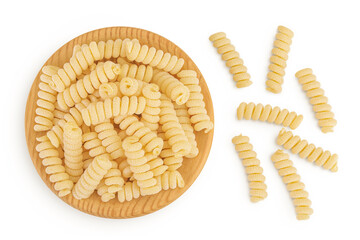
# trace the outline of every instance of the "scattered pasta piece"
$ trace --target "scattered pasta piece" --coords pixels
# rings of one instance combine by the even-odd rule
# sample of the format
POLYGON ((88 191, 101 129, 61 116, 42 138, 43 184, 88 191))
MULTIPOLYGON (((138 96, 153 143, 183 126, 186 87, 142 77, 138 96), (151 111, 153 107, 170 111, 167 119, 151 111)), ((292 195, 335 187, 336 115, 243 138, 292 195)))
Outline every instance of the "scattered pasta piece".
POLYGON ((239 54, 235 49, 234 45, 232 45, 230 40, 226 36, 225 32, 219 32, 209 36, 209 40, 213 42, 213 46, 217 49, 218 53, 222 55, 222 59, 226 62, 226 66, 230 68, 230 73, 233 74, 233 79, 236 83, 236 87, 240 88, 249 87, 252 83, 250 79, 250 75, 247 73, 247 69, 244 65, 244 63, 239 54))
POLYGON ((270 58, 269 72, 267 76, 268 80, 266 82, 267 90, 274 93, 279 93, 283 90, 281 86, 283 82, 283 78, 285 74, 286 62, 288 58, 288 54, 290 50, 290 46, 292 42, 293 32, 289 29, 283 26, 279 26, 277 30, 276 39, 274 42, 274 47, 272 50, 272 55, 270 58))
POLYGON ((279 133, 277 140, 277 144, 284 147, 286 149, 290 149, 295 154, 299 154, 300 157, 304 159, 308 159, 308 161, 313 162, 318 166, 322 166, 324 168, 333 172, 336 172, 338 169, 337 163, 338 159, 338 154, 332 154, 328 151, 324 151, 321 147, 316 148, 314 144, 308 144, 307 140, 302 140, 298 135, 294 136, 292 132, 282 129, 279 133))
POLYGON ((248 103, 243 102, 239 106, 237 110, 237 116, 238 120, 246 119, 247 120, 251 120, 249 119, 255 120, 266 121, 270 123, 280 124, 286 127, 290 127, 291 129, 295 129, 299 126, 303 119, 303 115, 298 115, 294 112, 290 112, 286 109, 281 110, 278 106, 274 107, 274 108, 269 105, 264 106, 261 104, 254 105, 256 104, 252 102, 248 103))
POLYGON ((298 220, 304 220, 309 219, 310 215, 313 213, 313 209, 311 207, 311 202, 308 198, 308 192, 304 190, 305 186, 304 183, 301 182, 299 173, 297 175, 297 169, 293 166, 293 162, 289 159, 289 155, 281 150, 277 150, 272 156, 271 159, 280 176, 281 176, 283 181, 286 185, 294 204, 298 220))
POLYGON ((257 202, 263 200, 268 196, 266 191, 267 187, 265 183, 264 184, 265 178, 263 174, 263 169, 260 165, 260 161, 256 158, 257 156, 256 152, 253 151, 253 146, 249 142, 249 138, 240 134, 240 135, 233 138, 232 141, 239 156, 242 160, 243 165, 248 176, 249 185, 250 189, 250 198, 252 202, 257 202))
POLYGON ((155 131, 158 129, 159 125, 158 123, 160 119, 159 115, 160 113, 160 107, 161 101, 160 99, 161 95, 160 90, 158 85, 154 84, 149 84, 142 89, 142 93, 146 100, 146 103, 144 111, 142 114, 141 118, 141 122, 143 122, 145 126, 146 126, 153 131, 155 131))
POLYGON ((333 132, 333 127, 338 123, 334 118, 334 114, 331 110, 331 106, 328 103, 328 98, 324 96, 324 90, 320 87, 320 83, 316 80, 316 76, 315 76, 310 68, 306 68, 297 72, 295 75, 298 79, 299 82, 302 86, 303 90, 307 92, 307 97, 311 98, 310 99, 310 103, 313 105, 313 109, 315 113, 315 117, 318 119, 318 123, 323 133, 333 132))

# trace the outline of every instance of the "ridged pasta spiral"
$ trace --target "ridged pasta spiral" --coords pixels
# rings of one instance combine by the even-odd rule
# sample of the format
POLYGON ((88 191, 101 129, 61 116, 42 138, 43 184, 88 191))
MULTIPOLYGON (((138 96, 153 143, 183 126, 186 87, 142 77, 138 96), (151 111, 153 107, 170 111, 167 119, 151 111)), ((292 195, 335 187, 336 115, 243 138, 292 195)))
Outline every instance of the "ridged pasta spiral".
POLYGON ((147 163, 150 167, 150 171, 152 172, 154 177, 161 175, 168 169, 168 166, 166 165, 164 165, 164 160, 159 157, 151 153, 146 153, 145 156, 146 157, 148 161, 147 163))
POLYGON ((159 155, 163 147, 163 140, 159 137, 158 137, 156 133, 152 131, 141 122, 139 121, 137 117, 133 116, 128 116, 123 118, 123 119, 119 121, 115 119, 115 123, 118 123, 121 130, 125 130, 127 135, 137 137, 144 148, 146 152, 151 153, 157 156, 159 155))
POLYGON ((168 73, 159 71, 155 73, 152 82, 158 85, 163 93, 173 101, 177 103, 179 105, 185 104, 188 100, 190 96, 190 92, 188 88, 182 83, 177 79, 168 73))
POLYGON ((147 45, 142 45, 138 42, 128 42, 126 46, 126 56, 129 61, 133 61, 145 64, 146 65, 150 65, 151 67, 155 67, 166 72, 170 72, 171 74, 175 74, 179 72, 183 66, 185 62, 183 58, 179 58, 176 56, 169 53, 165 53, 161 50, 157 50, 156 48, 152 47, 149 48, 147 45))
POLYGON ((81 176, 79 180, 75 185, 73 189, 73 196, 77 199, 85 199, 89 197, 93 193, 100 182, 104 177, 107 172, 108 172, 112 165, 109 156, 105 155, 101 155, 94 158, 94 159, 89 166, 84 172, 81 176))
POLYGON ((185 185, 185 183, 181 174, 177 171, 166 171, 161 175, 156 177, 158 185, 163 190, 173 189, 178 188, 176 187, 183 188, 185 185))
POLYGON ((51 65, 47 65, 42 68, 42 74, 40 76, 40 81, 41 81, 45 83, 49 84, 52 79, 52 76, 56 74, 60 68, 56 66, 51 65))
POLYGON ((161 95, 160 90, 158 85, 154 84, 148 84, 142 89, 142 93, 146 100, 146 105, 144 111, 141 116, 141 122, 143 122, 145 126, 149 128, 153 131, 155 131, 158 129, 159 125, 158 123, 160 119, 159 115, 160 113, 160 107, 161 101, 160 99, 161 95))
POLYGON ((300 176, 297 172, 297 169, 293 166, 293 162, 289 159, 289 155, 285 153, 281 150, 277 150, 272 156, 271 159, 280 176, 281 176, 283 181, 286 185, 287 189, 290 193, 290 195, 293 200, 293 205, 294 203, 298 221, 299 220, 304 220, 309 219, 310 215, 313 213, 313 209, 311 207, 311 202, 308 198, 308 192, 304 190, 305 186, 301 181, 300 176))
POLYGON ((34 129, 36 131, 46 131, 50 130, 53 126, 54 113, 53 113, 55 109, 56 96, 56 92, 50 88, 48 84, 44 82, 40 82, 39 85, 38 98, 37 103, 37 107, 35 111, 36 113, 34 129))
POLYGON ((89 156, 93 158, 104 154, 109 156, 110 158, 110 154, 107 153, 105 148, 102 144, 101 140, 98 138, 98 134, 95 132, 88 132, 90 133, 85 133, 82 138, 84 149, 88 150, 89 156))
POLYGON ((108 202, 110 200, 115 198, 116 196, 116 192, 117 192, 122 188, 124 184, 124 180, 121 175, 121 171, 118 168, 118 164, 114 161, 112 161, 112 168, 108 170, 103 179, 97 188, 97 193, 101 196, 101 200, 104 202, 108 202))
POLYGON ((288 150, 290 149, 294 154, 298 154, 301 158, 306 159, 311 162, 315 162, 315 164, 333 172, 337 172, 338 168, 337 164, 338 160, 338 154, 331 154, 330 151, 325 151, 319 147, 318 148, 313 144, 309 144, 307 140, 302 140, 298 135, 294 136, 292 132, 282 129, 279 133, 277 140, 277 144, 283 147, 288 150))
POLYGON ((132 199, 136 199, 140 197, 141 193, 140 192, 140 188, 137 184, 137 182, 136 180, 132 182, 126 182, 124 186, 117 192, 118 200, 120 202, 131 201, 132 199))
POLYGON ((190 90, 189 100, 185 103, 188 108, 188 113, 190 114, 191 118, 190 117, 191 122, 194 126, 195 131, 202 131, 203 129, 206 134, 213 129, 214 125, 207 113, 205 106, 205 102, 203 101, 204 97, 201 92, 201 88, 199 84, 199 80, 195 71, 191 70, 183 70, 177 74, 178 77, 183 84, 190 90))
POLYGON ((291 129, 295 129, 299 126, 303 119, 303 115, 298 115, 294 112, 290 112, 286 109, 281 110, 278 106, 274 107, 274 108, 269 105, 264 106, 261 104, 256 104, 252 102, 248 103, 242 102, 237 109, 237 116, 238 120, 242 120, 243 118, 247 120, 255 120, 266 121, 270 123, 280 124, 286 127, 290 127, 291 129))
POLYGON ((275 93, 279 93, 283 90, 281 86, 283 82, 283 78, 285 74, 286 62, 288 58, 288 54, 290 50, 290 46, 292 42, 293 32, 289 29, 283 26, 279 26, 277 30, 276 39, 274 42, 274 47, 272 50, 272 55, 270 58, 269 72, 267 76, 266 86, 268 91, 275 93))
POLYGON ((240 134, 240 135, 233 138, 232 141, 239 156, 242 160, 243 165, 248 176, 249 185, 250 191, 250 198, 252 202, 257 202, 263 200, 268 196, 266 191, 267 187, 265 183, 265 177, 263 174, 263 169, 260 165, 260 161, 256 158, 257 156, 256 152, 253 151, 253 146, 249 142, 249 138, 240 134))
POLYGON ((118 88, 116 84, 112 82, 108 83, 102 83, 99 88, 99 94, 102 100, 104 100, 108 98, 112 98, 111 99, 117 96, 118 96, 118 88))
POLYGON ((191 150, 190 150, 189 154, 185 155, 185 157, 189 158, 193 158, 197 156, 199 154, 199 150, 197 147, 196 137, 194 133, 194 130, 191 124, 190 115, 189 115, 187 107, 184 105, 180 105, 174 104, 175 111, 180 123, 191 146, 191 150))
POLYGON ((239 54, 235 49, 235 46, 231 44, 231 42, 226 36, 225 32, 220 32, 210 35, 209 40, 213 42, 213 46, 217 49, 218 53, 222 55, 222 59, 226 62, 226 66, 230 68, 230 73, 233 74, 233 79, 236 83, 236 87, 241 88, 250 86, 252 83, 250 79, 250 75, 247 73, 247 69, 244 65, 244 63, 239 54))
POLYGON ((320 127, 322 132, 325 133, 329 132, 333 132, 333 127, 336 126, 337 122, 334 118, 334 114, 331 110, 331 106, 328 103, 328 98, 324 94, 324 90, 320 87, 320 83, 316 80, 316 76, 313 73, 312 69, 306 68, 299 71, 295 74, 299 82, 302 86, 303 90, 307 92, 307 97, 311 98, 310 99, 310 103, 313 105, 313 109, 315 113, 315 116, 318 120, 318 124, 320 127))
POLYGON ((64 154, 65 160, 64 160, 66 172, 69 174, 70 178, 73 182, 77 182, 83 172, 82 138, 82 132, 80 128, 73 122, 69 122, 64 125, 63 141, 64 143, 64 154))
POLYGON ((142 65, 130 64, 121 58, 118 58, 117 61, 121 66, 121 73, 119 74, 117 79, 118 81, 125 77, 129 77, 132 78, 148 83, 150 82, 153 76, 153 69, 151 66, 147 65, 142 65))
POLYGON ((81 102, 81 100, 87 98, 89 94, 93 94, 96 89, 99 89, 102 83, 106 83, 112 80, 115 80, 116 76, 120 73, 120 65, 114 63, 110 61, 108 61, 102 64, 99 63, 93 71, 89 74, 84 76, 84 78, 79 80, 75 83, 65 89, 61 92, 58 93, 57 97, 57 101, 61 109, 67 110, 66 109, 73 106, 77 103, 81 102))
POLYGON ((118 135, 116 129, 115 131, 114 126, 112 123, 108 122, 103 122, 105 123, 99 123, 101 124, 95 126, 95 132, 97 132, 98 136, 98 137, 101 141, 102 145, 106 148, 106 152, 108 152, 114 160, 124 156, 124 153, 122 147, 122 143, 121 139, 118 135))
POLYGON ((59 151, 52 145, 50 141, 46 135, 37 138, 38 143, 35 150, 39 153, 39 156, 42 160, 42 164, 45 168, 45 172, 50 176, 49 178, 50 182, 54 183, 54 190, 58 191, 58 195, 61 197, 68 195, 71 191, 73 187, 73 182, 69 179, 69 175, 65 171, 65 167, 63 166, 63 162, 60 157, 59 151))
POLYGON ((141 148, 143 147, 141 143, 139 138, 135 136, 130 136, 125 138, 122 145, 125 152, 126 157, 132 171, 134 179, 137 180, 137 185, 140 187, 141 195, 149 195, 157 193, 161 190, 156 185, 157 182, 153 175, 153 171, 150 171, 150 167, 147 163, 148 159, 145 156, 145 151, 141 148))
POLYGON ((125 96, 131 96, 135 95, 138 90, 139 86, 138 80, 133 78, 127 77, 125 77, 121 79, 119 83, 119 89, 121 94, 125 96))
POLYGON ((183 156, 180 155, 175 153, 172 149, 168 141, 165 137, 165 135, 163 132, 158 134, 158 136, 162 138, 164 142, 163 149, 160 154, 160 156, 163 160, 164 161, 164 165, 168 166, 168 171, 174 171, 181 167, 182 165, 183 160, 183 156))
POLYGON ((119 166, 119 170, 120 170, 124 179, 125 180, 126 180, 132 177, 133 174, 130 168, 130 166, 125 158, 124 160, 120 162, 119 166))
POLYGON ((188 155, 191 149, 191 145, 188 140, 176 114, 173 103, 162 93, 160 100, 161 100, 160 111, 159 115, 160 119, 159 123, 161 124, 162 130, 165 134, 165 137, 170 145, 176 157, 188 155))
POLYGON ((122 97, 115 97, 112 99, 105 99, 105 101, 99 101, 95 103, 91 103, 87 108, 82 110, 81 112, 84 123, 88 126, 95 125, 104 121, 107 119, 115 117, 121 115, 125 115, 140 114, 145 110, 146 101, 144 97, 139 96, 141 97, 131 96, 130 99, 127 95, 122 97))

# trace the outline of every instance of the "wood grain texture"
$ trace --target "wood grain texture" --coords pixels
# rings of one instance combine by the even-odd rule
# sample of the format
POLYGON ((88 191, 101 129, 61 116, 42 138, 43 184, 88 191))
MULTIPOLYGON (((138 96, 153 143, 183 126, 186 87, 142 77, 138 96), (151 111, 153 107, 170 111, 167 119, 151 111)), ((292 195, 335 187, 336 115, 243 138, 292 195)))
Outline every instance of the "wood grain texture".
MULTIPOLYGON (((123 203, 118 202, 117 198, 106 203, 102 202, 97 194, 93 194, 90 198, 82 200, 76 199, 70 195, 60 198, 73 207, 87 213, 97 216, 109 218, 125 218, 136 217, 151 213, 168 205, 182 195, 193 183, 200 173, 207 159, 211 147, 214 131, 212 130, 207 134, 196 132, 196 138, 200 152, 196 158, 190 159, 184 159, 183 164, 179 170, 183 177, 185 182, 185 188, 163 191, 155 195, 142 197, 131 201, 123 203)), ((97 41, 121 38, 137 38, 140 42, 180 57, 184 58, 185 62, 183 69, 191 69, 197 72, 204 97, 208 113, 212 121, 214 121, 214 115, 211 97, 205 81, 201 73, 195 64, 188 55, 172 42, 161 36, 145 30, 128 27, 110 27, 92 31, 79 36, 68 42, 53 54, 43 66, 50 64, 62 67, 69 59, 72 55, 73 48, 75 44, 83 44, 92 41, 97 41)), ((53 185, 49 180, 49 176, 45 174, 45 169, 42 165, 38 154, 35 149, 36 143, 36 137, 42 136, 46 132, 36 132, 33 130, 37 97, 38 87, 41 71, 39 71, 28 96, 25 114, 25 134, 29 152, 34 165, 40 176, 49 188, 57 195, 53 185)))

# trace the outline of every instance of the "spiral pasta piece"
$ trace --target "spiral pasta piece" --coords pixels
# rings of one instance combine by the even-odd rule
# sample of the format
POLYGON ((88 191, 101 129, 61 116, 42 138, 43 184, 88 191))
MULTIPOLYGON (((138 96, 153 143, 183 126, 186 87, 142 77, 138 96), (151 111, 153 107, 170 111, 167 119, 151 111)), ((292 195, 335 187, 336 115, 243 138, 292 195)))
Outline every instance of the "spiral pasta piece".
POLYGON ((253 146, 249 142, 249 138, 241 134, 233 138, 232 141, 239 156, 242 160, 243 165, 248 176, 249 185, 250 191, 250 198, 252 202, 257 202, 263 200, 268 196, 266 191, 267 187, 265 183, 265 177, 263 174, 263 169, 260 165, 260 161, 256 158, 257 156, 256 152, 253 151, 253 146))
POLYGON ((159 187, 163 190, 173 189, 178 188, 176 187, 183 188, 185 185, 185 183, 181 174, 177 171, 166 171, 161 175, 156 177, 158 184, 159 187))
POLYGON ((147 163, 150 167, 150 171, 152 172, 154 177, 161 175, 168 169, 168 166, 164 164, 164 160, 159 157, 151 153, 146 153, 145 156, 146 157, 148 161, 147 163))
POLYGON ((190 92, 188 88, 181 82, 177 79, 168 73, 159 71, 160 72, 155 73, 152 82, 158 85, 163 93, 173 101, 177 103, 179 105, 185 104, 188 100, 190 96, 190 92))
POLYGON ((127 77, 125 77, 121 79, 119 85, 119 89, 122 95, 127 96, 131 96, 135 95, 138 90, 139 86, 138 80, 133 78, 127 77))
POLYGON ((133 136, 137 138, 139 138, 140 143, 144 148, 146 152, 151 153, 157 156, 159 155, 163 147, 163 140, 159 137, 157 136, 155 132, 152 131, 141 122, 139 121, 137 117, 133 116, 128 116, 120 120, 114 119, 115 123, 118 123, 121 130, 125 130, 127 135, 129 136, 133 136))
POLYGON ((163 93, 161 96, 160 114, 159 112, 160 119, 159 123, 161 124, 162 130, 165 134, 165 137, 168 141, 173 151, 177 157, 182 156, 188 155, 191 149, 191 145, 188 140, 176 114, 173 103, 163 93))
POLYGON ((108 83, 102 83, 99 88, 99 94, 102 100, 104 100, 108 98, 113 98, 117 96, 118 96, 118 88, 116 84, 112 82, 108 83))
POLYGON ((276 35, 276 39, 274 42, 274 47, 272 50, 272 55, 270 58, 269 73, 267 74, 266 89, 271 92, 275 93, 279 93, 283 90, 281 86, 283 82, 283 78, 285 74, 286 62, 288 58, 288 54, 290 50, 290 46, 292 42, 293 32, 289 29, 283 26, 278 26, 278 32, 276 35))
POLYGON ((102 145, 105 147, 106 151, 110 154, 112 159, 117 159, 124 156, 124 153, 122 147, 122 142, 120 136, 118 136, 117 132, 114 128, 113 124, 109 122, 105 122, 95 126, 95 132, 97 132, 98 136, 98 137, 101 141, 102 145))
POLYGON ((70 178, 73 182, 77 182, 83 172, 82 138, 82 132, 80 128, 73 122, 69 122, 64 125, 63 141, 64 143, 65 171, 69 174, 70 178))
POLYGON ((84 78, 79 80, 75 83, 58 93, 57 97, 57 101, 61 109, 67 110, 66 109, 73 106, 89 96, 89 94, 93 94, 101 85, 102 83, 106 83, 110 81, 115 80, 115 78, 120 72, 120 66, 110 61, 108 61, 102 64, 99 63, 93 71, 89 74, 84 76, 84 78))
POLYGON ((110 156, 106 151, 105 147, 103 146, 101 141, 98 137, 98 134, 95 132, 91 132, 87 133, 84 133, 82 137, 82 138, 84 149, 88 150, 88 152, 89 156, 93 158, 104 154, 110 156))
POLYGON ((307 97, 311 98, 310 99, 310 103, 313 105, 313 109, 315 113, 315 117, 318 119, 318 123, 323 133, 333 132, 333 127, 336 127, 337 122, 334 118, 334 114, 331 110, 331 106, 328 103, 328 98, 324 94, 324 90, 320 87, 320 83, 316 79, 316 77, 313 73, 312 69, 306 68, 299 71, 295 74, 304 91, 306 91, 307 97))
POLYGON ((56 92, 50 88, 48 84, 44 82, 40 82, 39 84, 38 99, 36 103, 37 107, 35 111, 36 113, 34 129, 36 131, 46 131, 51 129, 53 125, 54 114, 56 98, 56 92))
POLYGON ((137 182, 136 180, 132 182, 126 182, 124 186, 117 192, 118 200, 120 202, 131 201, 132 199, 136 199, 140 197, 141 193, 140 192, 140 188, 137 184, 137 182))
POLYGON ((100 183, 97 188, 97 194, 101 196, 101 200, 104 202, 108 202, 110 200, 115 198, 116 196, 116 192, 117 192, 122 188, 124 184, 124 180, 121 175, 121 171, 118 168, 118 164, 114 161, 110 161, 112 162, 112 166, 104 176, 104 177, 100 183))
POLYGON ((146 100, 146 105, 144 111, 141 116, 141 122, 143 122, 145 126, 149 128, 153 131, 155 131, 158 129, 159 125, 158 123, 160 119, 159 115, 160 113, 160 106, 161 102, 160 99, 161 95, 160 90, 158 85, 154 84, 148 84, 142 89, 142 93, 146 100))
POLYGON ((41 81, 47 84, 51 81, 53 75, 57 74, 57 73, 60 68, 56 66, 51 65, 47 65, 42 68, 42 74, 40 76, 40 81, 41 81))
POLYGON ((314 144, 308 144, 307 140, 302 140, 298 135, 294 136, 292 132, 282 129, 279 133, 277 140, 277 144, 283 147, 288 150, 290 149, 294 154, 298 154, 301 158, 306 159, 311 162, 315 162, 315 164, 333 172, 337 172, 338 168, 337 164, 338 160, 338 154, 331 154, 330 151, 324 151, 321 147, 316 148, 314 144))
POLYGON ((269 105, 264 106, 260 103, 255 105, 256 104, 252 102, 248 103, 243 102, 239 106, 237 110, 237 116, 238 120, 246 119, 247 120, 251 120, 249 119, 255 120, 266 121, 270 123, 274 123, 280 125, 280 124, 286 127, 290 127, 291 129, 295 129, 299 126, 303 119, 303 115, 298 115, 294 112, 290 112, 286 109, 281 110, 278 106, 274 107, 274 108, 269 105))
POLYGON ((281 176, 283 181, 286 185, 294 204, 298 220, 304 220, 309 219, 310 215, 313 213, 313 209, 311 207, 311 202, 308 197, 308 191, 304 190, 305 186, 301 181, 300 176, 297 172, 297 169, 293 166, 293 162, 289 159, 289 155, 281 150, 277 150, 272 156, 271 159, 280 176, 281 176))
POLYGON ((151 66, 147 65, 142 65, 130 64, 121 58, 117 58, 117 63, 121 64, 121 72, 118 76, 117 80, 119 81, 123 78, 127 77, 132 78, 148 83, 150 82, 153 76, 153 69, 151 66))
POLYGON ((156 48, 152 47, 149 48, 147 45, 142 45, 138 42, 128 42, 126 46, 126 56, 129 61, 133 61, 145 64, 146 65, 150 65, 151 67, 155 67, 166 72, 170 72, 171 74, 175 74, 179 72, 183 66, 185 62, 183 58, 179 58, 176 56, 169 53, 165 53, 161 50, 156 50, 156 48))
POLYGON ((115 97, 112 99, 109 98, 104 101, 100 101, 90 104, 87 108, 82 110, 81 112, 84 123, 88 126, 95 125, 99 123, 103 122, 107 119, 123 115, 127 115, 140 114, 144 111, 146 103, 145 97, 141 97, 131 96, 130 98, 127 96, 123 96, 122 98, 118 97, 115 97))
POLYGON ((189 153, 185 157, 189 158, 193 158, 197 156, 199 154, 199 150, 197 147, 196 137, 194 133, 194 130, 191 124, 190 116, 188 112, 187 107, 184 105, 180 105, 174 104, 175 111, 180 123, 191 146, 191 149, 189 153))
POLYGON ((73 187, 73 182, 69 178, 68 172, 67 174, 63 165, 63 161, 61 160, 59 152, 51 143, 46 135, 41 137, 37 138, 38 143, 35 150, 39 153, 39 156, 42 160, 42 164, 45 168, 46 174, 50 175, 49 179, 54 185, 54 189, 59 192, 57 194, 61 197, 68 195, 71 191, 73 187))
POLYGON ((235 50, 235 46, 231 44, 231 41, 226 36, 225 32, 219 32, 210 36, 209 39, 213 44, 214 47, 217 48, 218 53, 222 55, 222 59, 226 62, 226 66, 230 68, 230 73, 233 74, 233 79, 236 83, 237 88, 249 87, 252 83, 250 79, 250 75, 247 73, 247 69, 243 61, 240 57, 239 53, 235 50))
POLYGON ((155 179, 152 171, 150 171, 150 166, 147 164, 148 160, 145 156, 145 152, 142 149, 142 145, 139 138, 135 136, 130 136, 125 138, 123 142, 122 146, 125 152, 126 157, 132 171, 134 179, 137 180, 137 185, 140 187, 141 195, 149 195, 154 194, 162 190, 158 188, 156 179, 155 179))
POLYGON ((181 82, 190 90, 189 100, 185 103, 188 108, 188 112, 191 116, 190 120, 194 127, 195 131, 202 131, 203 129, 206 134, 213 129, 214 125, 209 116, 205 107, 205 103, 203 100, 204 98, 201 92, 201 88, 199 84, 199 80, 195 71, 191 70, 184 70, 179 72, 177 76, 178 76, 181 82))
POLYGON ((122 176, 123 176, 124 180, 127 180, 132 177, 133 174, 130 168, 130 166, 126 159, 122 161, 121 161, 118 167, 121 172, 122 176))
POLYGON ((85 199, 89 197, 94 191, 111 167, 112 165, 109 156, 105 155, 101 155, 94 158, 94 159, 89 166, 84 172, 81 176, 79 180, 75 185, 73 189, 73 196, 77 199, 85 199))
POLYGON ((160 154, 160 157, 163 159, 164 165, 168 167, 167 170, 170 171, 174 171, 181 167, 182 165, 183 160, 183 156, 180 155, 175 153, 172 149, 167 139, 166 138, 164 132, 158 134, 158 136, 162 138, 164 143, 163 145, 163 149, 160 154))

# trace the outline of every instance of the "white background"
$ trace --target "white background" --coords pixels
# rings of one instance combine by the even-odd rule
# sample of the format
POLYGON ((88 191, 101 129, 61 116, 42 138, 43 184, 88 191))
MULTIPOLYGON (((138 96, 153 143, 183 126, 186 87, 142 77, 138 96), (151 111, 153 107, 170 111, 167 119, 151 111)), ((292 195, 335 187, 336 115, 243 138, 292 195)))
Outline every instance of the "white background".
POLYGON ((0 235, 10 239, 29 238, 35 236, 39 239, 65 239, 79 237, 87 239, 182 239, 186 238, 262 239, 272 237, 279 239, 337 239, 342 238, 359 239, 360 160, 359 156, 360 50, 360 18, 357 1, 209 1, 62 1, 2 1, 0 12, 1 35, 0 39, 1 83, 1 195, 0 202, 1 228, 0 235), (175 202, 158 212, 142 217, 124 220, 113 220, 94 217, 74 209, 63 202, 47 188, 38 175, 28 154, 24 134, 24 113, 27 95, 33 80, 40 68, 53 52, 68 41, 84 32, 108 26, 131 26, 150 30, 166 37, 181 47, 195 62, 204 76, 211 92, 215 110, 215 133, 212 150, 203 171, 189 190, 175 202), (309 221, 297 221, 293 205, 287 191, 270 160, 271 154, 277 149, 275 139, 281 127, 266 123, 236 120, 235 113, 237 106, 243 101, 276 105, 304 114, 304 121, 295 132, 302 137, 339 155, 339 171, 334 174, 295 156, 291 157, 300 174, 313 203, 314 213, 309 221), (324 89, 338 121, 334 133, 324 134, 320 131, 308 100, 294 76, 295 72, 303 67, 312 67, 324 89), (264 169, 269 196, 264 202, 250 203, 245 172, 231 142, 231 138, 239 132, 249 136, 264 169), (280 24, 291 28, 295 34, 290 54, 282 94, 275 95, 265 90, 266 73, 276 28, 280 24), (208 40, 209 35, 218 31, 225 31, 239 52, 252 77, 253 86, 243 89, 237 89, 225 65, 208 40))

